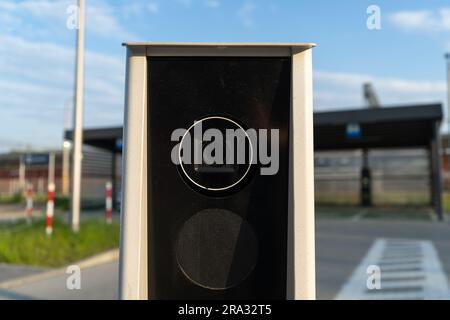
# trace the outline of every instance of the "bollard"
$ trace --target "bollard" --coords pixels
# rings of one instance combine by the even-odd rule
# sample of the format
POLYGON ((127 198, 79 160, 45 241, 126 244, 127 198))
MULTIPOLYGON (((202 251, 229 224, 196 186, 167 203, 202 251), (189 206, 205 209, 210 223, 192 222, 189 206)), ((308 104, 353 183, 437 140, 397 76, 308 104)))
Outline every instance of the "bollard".
POLYGON ((112 222, 112 184, 111 182, 107 182, 105 187, 106 191, 105 193, 106 195, 105 203, 106 211, 105 210, 106 222, 107 224, 111 224, 112 222))
POLYGON ((46 233, 47 235, 51 235, 53 231, 53 225, 54 205, 54 200, 55 184, 53 183, 49 183, 48 188, 48 199, 47 203, 46 220, 46 233))
POLYGON ((30 223, 33 216, 33 186, 30 182, 27 186, 26 195, 26 213, 28 221, 30 223))

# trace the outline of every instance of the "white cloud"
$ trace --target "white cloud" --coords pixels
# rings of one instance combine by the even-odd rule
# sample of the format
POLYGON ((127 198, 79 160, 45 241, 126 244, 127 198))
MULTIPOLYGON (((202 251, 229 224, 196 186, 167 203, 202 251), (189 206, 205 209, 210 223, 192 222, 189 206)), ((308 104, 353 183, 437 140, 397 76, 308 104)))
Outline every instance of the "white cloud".
POLYGON ((441 32, 450 31, 450 8, 442 8, 436 11, 428 10, 405 11, 401 11, 391 14, 389 18, 392 23, 398 27, 408 31, 414 30, 429 31, 437 31, 441 32))
POLYGON ((2 32, 6 32, 8 33, 19 27, 21 24, 21 19, 6 11, 1 11, 1 8, 0 10, 0 30, 2 30, 2 32))
POLYGON ((221 5, 220 4, 219 0, 206 0, 205 3, 206 6, 212 8, 217 8, 221 5))
POLYGON ((392 90, 398 92, 409 94, 410 93, 422 93, 426 94, 441 93, 446 91, 446 83, 441 81, 418 81, 395 78, 390 78, 374 77, 369 75, 350 73, 338 73, 317 71, 315 74, 315 79, 324 83, 327 83, 344 87, 353 87, 357 85, 361 85, 365 82, 372 82, 378 85, 381 90, 392 90))
MULTIPOLYGON (((67 7, 77 2, 73 0, 33 0, 11 1, 0 0, 0 117, 3 121, 0 127, 0 137, 10 141, 18 141, 22 145, 28 144, 37 147, 56 147, 60 145, 64 124, 64 108, 71 104, 73 93, 74 71, 74 62, 73 33, 66 30, 67 7), (59 41, 69 45, 59 45, 59 41)), ((85 126, 116 125, 122 123, 124 81, 125 73, 125 57, 106 54, 85 50, 85 126)), ((122 27, 118 19, 118 14, 124 15, 120 8, 112 8, 105 0, 88 0, 87 5, 87 32, 109 39, 113 38, 128 39, 133 36, 122 27)), ((18 143, 14 142, 7 147, 18 147, 18 143)), ((0 146, 0 150, 5 150, 5 146, 0 146)), ((150 7, 145 10, 156 10, 150 7)))
POLYGON ((159 11, 159 4, 157 2, 151 1, 147 4, 147 9, 152 13, 158 13, 159 11))
POLYGON ((110 6, 104 3, 100 2, 95 4, 88 5, 86 11, 86 29, 98 35, 105 37, 114 37, 119 38, 125 40, 131 39, 135 39, 137 37, 125 30, 118 21, 115 16, 114 11, 110 6))
POLYGON ((134 2, 128 1, 125 5, 121 6, 121 11, 125 18, 128 18, 141 15, 145 13, 150 13, 154 14, 159 13, 160 9, 160 7, 159 2, 155 1, 150 1, 146 0, 144 1, 140 0, 142 1, 136 1, 134 2))
MULTIPOLYGON (((0 10, 4 15, 7 13, 16 17, 21 17, 22 23, 27 23, 28 18, 31 17, 44 21, 55 21, 51 25, 56 31, 66 27, 66 21, 69 17, 66 11, 69 5, 78 3, 74 0, 32 0, 12 1, 0 0, 0 10)), ((86 27, 87 31, 102 37, 111 38, 120 38, 121 40, 130 39, 136 39, 136 36, 128 32, 119 22, 117 18, 117 13, 108 3, 103 0, 92 0, 86 2, 86 27)), ((20 33, 23 27, 19 26, 14 30, 20 33)), ((155 7, 151 7, 152 1, 149 5, 149 10, 155 10, 155 7)), ((5 21, 1 21, 0 25, 6 25, 5 21)))
POLYGON ((190 7, 192 5, 193 1, 191 0, 178 0, 176 1, 186 7, 190 7))
MULTIPOLYGON (((18 140, 38 146, 58 146, 61 140, 64 122, 64 106, 70 103, 73 92, 74 64, 74 49, 47 42, 34 42, 12 36, 0 36, 0 71, 0 119, 9 119, 2 122, 0 129, 0 137, 12 137, 12 131, 18 140)), ((85 111, 86 126, 118 125, 122 122, 124 79, 124 58, 101 54, 86 50, 85 111)))
POLYGON ((254 23, 253 14, 256 8, 256 6, 252 3, 248 2, 243 5, 238 11, 238 15, 241 20, 241 21, 246 28, 250 28, 254 26, 254 23))
POLYGON ((364 74, 327 72, 323 71, 314 71, 314 78, 316 90, 315 93, 315 106, 318 110, 323 109, 336 109, 363 106, 362 89, 364 82, 372 82, 382 105, 407 104, 412 103, 441 102, 445 101, 447 87, 445 81, 438 81, 414 80, 390 77, 376 77, 364 74))
POLYGON ((75 1, 65 0, 58 1, 42 0, 32 0, 14 1, 0 0, 0 9, 7 11, 13 11, 15 12, 26 11, 30 13, 35 17, 48 18, 48 17, 55 18, 64 19, 66 12, 67 6, 75 3, 75 1))

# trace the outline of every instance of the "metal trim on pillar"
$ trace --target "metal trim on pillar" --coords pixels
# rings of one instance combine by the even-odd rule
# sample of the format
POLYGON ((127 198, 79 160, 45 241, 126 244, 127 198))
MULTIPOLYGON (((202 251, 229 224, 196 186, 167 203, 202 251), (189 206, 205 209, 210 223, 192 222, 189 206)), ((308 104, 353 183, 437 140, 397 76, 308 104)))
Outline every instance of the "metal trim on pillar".
POLYGON ((111 168, 112 172, 111 173, 112 193, 112 202, 113 210, 116 210, 117 208, 117 192, 116 194, 117 186, 117 165, 116 167, 117 161, 117 155, 116 151, 113 151, 112 156, 111 168))
POLYGON ((431 129, 432 131, 432 137, 430 143, 430 153, 431 175, 432 179, 431 180, 432 202, 437 216, 440 221, 442 221, 444 217, 443 217, 442 194, 442 180, 441 175, 440 152, 440 135, 439 130, 440 122, 434 122, 431 129))

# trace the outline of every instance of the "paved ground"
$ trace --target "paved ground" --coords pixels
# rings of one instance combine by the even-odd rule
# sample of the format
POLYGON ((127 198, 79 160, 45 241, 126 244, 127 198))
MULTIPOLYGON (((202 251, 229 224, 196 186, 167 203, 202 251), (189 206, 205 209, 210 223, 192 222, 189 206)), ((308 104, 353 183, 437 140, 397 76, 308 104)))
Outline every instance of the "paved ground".
POLYGON ((47 268, 21 266, 6 264, 0 264, 0 283, 13 279, 31 275, 41 273, 48 270, 47 268))
MULTIPOLYGON (((66 283, 67 275, 63 274, 52 278, 21 286, 6 290, 0 288, 0 299, 116 299, 118 295, 117 289, 118 263, 114 262, 100 266, 82 270, 82 289, 70 291, 66 289, 66 283)), ((12 280, 43 273, 50 270, 46 268, 0 264, 0 284, 12 280)), ((6 205, 2 204, 0 207, 0 223, 5 224, 12 223, 26 217, 25 211, 23 205, 17 204, 6 205)), ((105 214, 104 210, 98 210, 96 211, 83 211, 81 214, 81 220, 103 218, 105 214)), ((34 217, 42 217, 45 212, 45 206, 39 206, 34 213, 34 217)), ((59 212, 57 215, 63 219, 69 218, 67 213, 59 212)), ((113 212, 113 220, 119 221, 119 212, 113 212)))
POLYGON ((355 270, 352 275, 339 292, 335 299, 344 300, 377 300, 381 299, 386 300, 406 299, 411 300, 450 299, 450 288, 435 247, 431 240, 422 240, 378 238, 373 244, 362 261, 355 270))
POLYGON ((450 224, 446 222, 442 223, 422 221, 415 221, 411 222, 403 221, 362 220, 358 221, 344 220, 319 220, 316 224, 316 242, 317 294, 319 299, 334 299, 340 290, 350 277, 376 240, 380 238, 401 239, 429 240, 436 249, 446 277, 450 279, 450 224))
POLYGON ((55 300, 75 300, 79 299, 96 300, 112 300, 118 298, 118 262, 111 262, 102 265, 81 270, 81 290, 68 290, 66 286, 66 282, 68 275, 62 274, 46 279, 33 282, 29 284, 19 286, 9 290, 0 289, 0 299, 13 299, 28 300, 32 299, 55 300))
MULTIPOLYGON (((338 218, 321 217, 316 221, 317 295, 319 299, 334 299, 348 281, 355 278, 355 271, 376 243, 382 239, 386 239, 395 244, 399 239, 421 244, 427 247, 433 247, 432 252, 436 251, 436 258, 442 266, 441 276, 445 277, 447 282, 450 277, 450 226, 448 222, 441 223, 433 221, 425 212, 424 217, 407 221, 403 220, 389 219, 377 215, 375 219, 354 219, 352 215, 342 215, 338 218)), ((88 269, 82 271, 82 290, 68 291, 65 286, 66 274, 8 290, 0 290, 0 297, 8 299, 113 299, 117 297, 117 263, 109 263, 104 265, 88 269)), ((8 277, 5 272, 12 272, 0 267, 0 280, 8 277)), ((431 259, 425 258, 424 264, 431 259)), ((428 265, 424 270, 431 270, 428 265)))

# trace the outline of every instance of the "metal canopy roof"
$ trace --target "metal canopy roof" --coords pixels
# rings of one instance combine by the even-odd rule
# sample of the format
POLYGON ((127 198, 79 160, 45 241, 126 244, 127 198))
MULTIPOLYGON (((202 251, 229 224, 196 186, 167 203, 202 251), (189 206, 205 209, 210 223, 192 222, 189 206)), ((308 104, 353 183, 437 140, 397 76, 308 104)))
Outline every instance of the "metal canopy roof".
POLYGON ((366 123, 381 122, 407 121, 422 120, 442 120, 442 104, 426 104, 428 105, 405 106, 387 107, 368 109, 356 109, 340 111, 322 112, 314 112, 314 125, 323 125, 346 124, 350 122, 366 123))
MULTIPOLYGON (((428 147, 433 136, 433 126, 442 120, 442 104, 430 104, 422 105, 398 107, 389 107, 374 109, 365 109, 325 112, 315 112, 314 117, 314 138, 315 150, 328 150, 372 148, 428 147), (360 136, 351 138, 347 137, 347 128, 348 124, 358 124, 360 129, 360 136)), ((122 138, 123 130, 121 126, 120 127, 106 128, 85 129, 83 139, 85 144, 117 152, 117 140, 122 138)), ((72 140, 72 131, 65 131, 65 139, 72 140)))
POLYGON ((314 113, 314 141, 316 150, 327 150, 373 148, 428 147, 433 136, 433 126, 442 120, 442 104, 430 104, 426 105, 387 107, 375 109, 365 109, 314 113), (347 126, 351 124, 355 124, 359 126, 360 134, 356 137, 349 137, 347 134, 347 126))
MULTIPOLYGON (((83 129, 83 142, 84 144, 108 150, 112 151, 116 151, 120 152, 122 150, 117 150, 117 143, 118 139, 122 139, 123 133, 123 127, 113 127, 109 128, 99 128, 83 129)), ((72 130, 66 131, 64 136, 66 140, 72 140, 72 130)))

